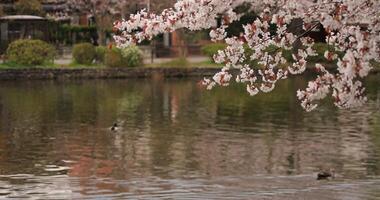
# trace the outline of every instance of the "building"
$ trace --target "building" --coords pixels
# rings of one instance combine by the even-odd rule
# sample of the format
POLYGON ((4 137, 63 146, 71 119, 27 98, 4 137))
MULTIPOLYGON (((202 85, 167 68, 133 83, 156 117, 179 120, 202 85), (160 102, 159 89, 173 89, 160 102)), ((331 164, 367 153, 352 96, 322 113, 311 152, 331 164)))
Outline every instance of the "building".
MULTIPOLYGON (((40 16, 22 15, 17 11, 15 4, 18 0, 3 0, 0 4, 4 9, 6 16, 0 20, 1 25, 0 38, 1 42, 0 53, 5 49, 10 42, 20 38, 33 38, 42 39, 56 43, 65 45, 85 41, 92 42, 95 44, 105 44, 112 41, 109 32, 112 28, 112 22, 118 19, 123 18, 127 19, 130 14, 135 13, 142 9, 157 13, 166 8, 172 7, 176 0, 99 0, 89 6, 84 4, 78 0, 78 4, 69 4, 67 0, 41 0, 41 7, 42 11, 40 16), (77 33, 66 29, 63 33, 59 33, 58 39, 52 39, 48 36, 55 36, 54 31, 59 31, 60 24, 69 24, 65 28, 94 28, 96 24, 95 32, 91 29, 91 40, 87 40, 90 33, 77 33), (45 30, 46 26, 51 30, 45 30), (37 20, 29 25, 33 20, 37 20), (85 37, 87 39, 81 40, 85 37), (93 10, 94 6, 96 11, 93 10), (62 40, 59 38, 65 38, 62 40)), ((149 48, 154 47, 154 54, 159 57, 171 56, 180 54, 180 50, 188 47, 183 47, 182 41, 180 35, 176 33, 165 33, 156 39, 149 48)), ((192 52, 193 46, 186 52, 192 52)))
POLYGON ((47 19, 42 17, 37 16, 25 15, 11 15, 9 16, 0 17, 0 53, 4 52, 7 48, 8 44, 15 40, 22 38, 31 38, 45 40, 45 41, 49 39, 50 35, 49 27, 49 23, 47 19))
MULTIPOLYGON (((66 4, 66 0, 42 0, 41 4, 42 10, 45 12, 43 13, 49 14, 63 12, 65 11, 66 7, 65 2, 66 4)), ((16 13, 15 2, 16 4, 17 0, 3 0, 0 2, 0 6, 3 7, 5 13, 9 15, 14 15, 18 13, 16 13)))

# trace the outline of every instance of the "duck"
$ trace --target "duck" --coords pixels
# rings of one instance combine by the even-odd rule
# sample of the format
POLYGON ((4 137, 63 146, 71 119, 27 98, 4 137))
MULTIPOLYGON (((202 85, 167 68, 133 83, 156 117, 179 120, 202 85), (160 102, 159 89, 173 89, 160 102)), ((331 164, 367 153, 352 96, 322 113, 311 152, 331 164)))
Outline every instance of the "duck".
POLYGON ((324 180, 331 179, 335 178, 335 174, 334 170, 331 169, 327 171, 320 171, 317 175, 317 180, 324 180))
POLYGON ((117 123, 114 123, 112 127, 111 126, 110 130, 115 132, 118 131, 119 127, 117 123))

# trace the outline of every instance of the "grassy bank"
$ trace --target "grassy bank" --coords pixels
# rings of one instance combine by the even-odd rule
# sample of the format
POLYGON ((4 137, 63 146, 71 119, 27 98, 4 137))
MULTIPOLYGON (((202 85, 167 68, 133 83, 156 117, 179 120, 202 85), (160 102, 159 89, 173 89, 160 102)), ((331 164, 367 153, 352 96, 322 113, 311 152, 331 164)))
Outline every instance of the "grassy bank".
POLYGON ((187 60, 189 59, 183 58, 176 58, 172 60, 167 62, 157 63, 149 64, 145 64, 144 67, 153 68, 178 68, 176 67, 183 68, 199 68, 197 67, 206 68, 220 68, 224 65, 217 64, 210 60, 208 60, 197 62, 191 62, 187 60))
POLYGON ((5 63, 0 63, 0 69, 26 69, 37 68, 48 69, 52 69, 67 68, 65 69, 92 68, 96 69, 103 68, 107 68, 104 65, 95 63, 93 64, 87 65, 75 63, 75 62, 68 64, 65 65, 53 63, 46 63, 42 65, 29 66, 25 65, 20 65, 15 63, 9 62, 3 62, 5 63))

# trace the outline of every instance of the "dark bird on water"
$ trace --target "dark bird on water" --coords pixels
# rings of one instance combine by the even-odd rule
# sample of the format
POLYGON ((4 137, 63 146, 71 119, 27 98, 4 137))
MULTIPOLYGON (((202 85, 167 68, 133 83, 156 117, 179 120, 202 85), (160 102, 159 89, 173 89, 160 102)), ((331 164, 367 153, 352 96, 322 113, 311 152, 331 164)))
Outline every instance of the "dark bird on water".
POLYGON ((317 180, 326 180, 332 178, 336 177, 335 176, 335 174, 334 170, 329 169, 331 170, 327 171, 322 171, 317 174, 317 180))
POLYGON ((118 124, 116 123, 114 123, 112 127, 109 129, 112 131, 117 131, 118 129, 118 124))

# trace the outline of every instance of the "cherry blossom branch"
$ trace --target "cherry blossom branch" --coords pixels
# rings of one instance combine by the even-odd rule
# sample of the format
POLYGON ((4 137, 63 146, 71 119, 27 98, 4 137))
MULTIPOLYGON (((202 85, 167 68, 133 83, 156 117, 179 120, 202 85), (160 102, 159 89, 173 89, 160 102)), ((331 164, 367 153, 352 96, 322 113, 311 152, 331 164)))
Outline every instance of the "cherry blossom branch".
POLYGON ((304 90, 298 90, 297 95, 303 108, 307 111, 311 111, 317 107, 317 103, 329 94, 333 97, 335 105, 340 108, 350 108, 362 105, 366 100, 361 80, 366 77, 371 69, 370 60, 379 61, 380 27, 380 16, 377 12, 380 8, 380 1, 374 0, 319 0, 315 2, 311 0, 179 0, 174 7, 156 15, 142 11, 126 20, 114 23, 117 33, 114 38, 120 48, 133 43, 152 38, 152 36, 165 32, 171 32, 183 28, 194 30, 207 29, 213 27, 216 19, 222 14, 224 20, 221 26, 211 30, 210 35, 212 41, 225 41, 227 48, 218 52, 214 57, 215 62, 225 65, 220 72, 215 74, 212 79, 204 79, 204 83, 209 90, 217 85, 228 86, 233 77, 228 71, 232 68, 240 69, 240 73, 234 78, 238 82, 246 84, 248 93, 253 96, 261 92, 269 92, 274 89, 277 81, 285 79, 290 75, 302 74, 306 69, 308 57, 317 55, 313 48, 314 40, 306 36, 320 24, 328 33, 326 40, 329 48, 324 54, 327 61, 338 63, 336 72, 332 73, 325 69, 322 64, 315 64, 316 68, 320 73, 315 80, 309 82, 308 87, 304 90), (243 3, 248 3, 260 13, 258 18, 251 24, 244 25, 244 40, 237 37, 227 37, 226 29, 231 22, 238 20, 240 16, 232 10, 243 3), (288 31, 288 26, 294 19, 303 19, 302 25, 305 31, 297 36, 288 31), (285 50, 292 50, 292 61, 282 55, 285 50), (276 25, 276 34, 271 33, 269 28, 272 23, 276 25), (367 28, 363 29, 356 24, 367 24, 367 28), (336 51, 344 52, 344 56, 337 56, 336 51), (294 48, 295 43, 301 43, 300 47, 294 48))

